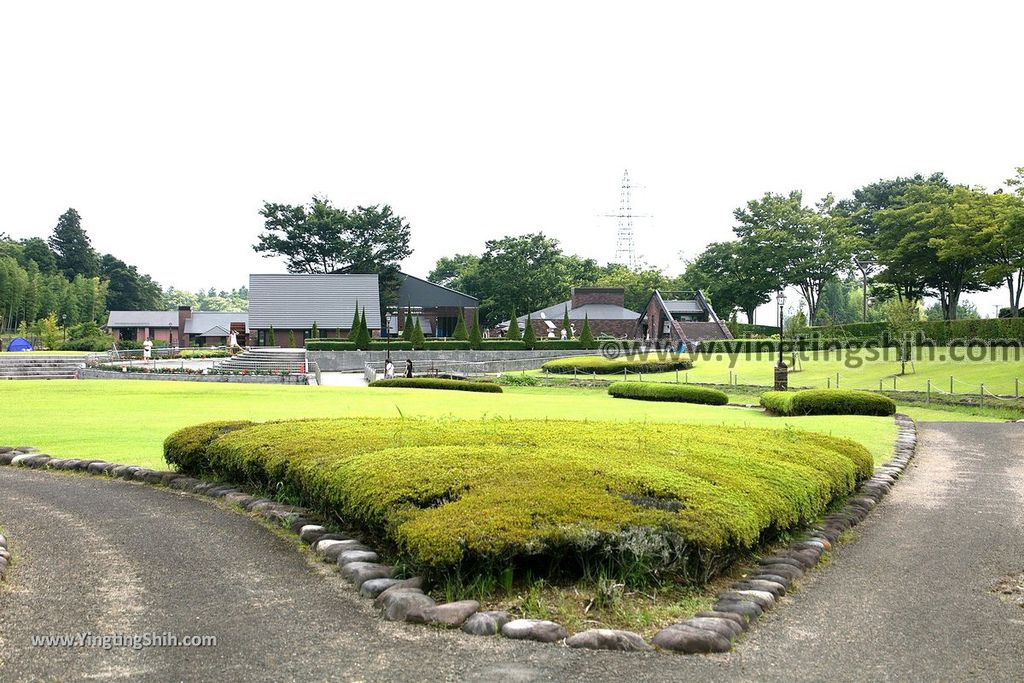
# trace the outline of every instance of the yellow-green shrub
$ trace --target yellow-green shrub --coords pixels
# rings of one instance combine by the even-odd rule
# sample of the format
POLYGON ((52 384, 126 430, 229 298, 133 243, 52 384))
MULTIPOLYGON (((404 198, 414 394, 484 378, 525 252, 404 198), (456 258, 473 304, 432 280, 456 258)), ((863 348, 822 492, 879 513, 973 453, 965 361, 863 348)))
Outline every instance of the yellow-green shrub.
POLYGON ((365 529, 369 535, 388 542, 412 564, 430 570, 456 570, 541 557, 568 562, 587 556, 640 556, 652 566, 676 566, 694 561, 709 562, 755 544, 765 533, 784 529, 816 517, 835 498, 853 492, 856 482, 872 473, 872 457, 860 444, 813 433, 681 425, 540 421, 359 418, 279 422, 248 426, 224 433, 222 427, 193 427, 171 434, 164 447, 168 462, 187 472, 204 472, 298 495, 306 504, 365 529), (196 447, 207 442, 204 457, 196 458, 196 447))
POLYGON ((728 403, 728 395, 719 390, 688 384, 675 384, 651 382, 632 382, 624 381, 612 383, 608 388, 608 393, 614 397, 640 400, 678 402, 712 405, 724 405, 728 403))
POLYGON ((781 391, 766 392, 761 395, 760 404, 768 411, 779 415, 792 416, 825 415, 851 415, 890 416, 896 413, 896 404, 890 397, 865 391, 840 389, 810 389, 793 392, 781 391))
POLYGON ((545 372, 560 374, 573 374, 574 372, 604 374, 621 374, 624 370, 635 373, 642 372, 650 373, 689 369, 693 367, 692 361, 686 357, 671 353, 657 354, 652 353, 644 355, 624 355, 612 359, 597 355, 562 358, 549 361, 541 366, 545 372))

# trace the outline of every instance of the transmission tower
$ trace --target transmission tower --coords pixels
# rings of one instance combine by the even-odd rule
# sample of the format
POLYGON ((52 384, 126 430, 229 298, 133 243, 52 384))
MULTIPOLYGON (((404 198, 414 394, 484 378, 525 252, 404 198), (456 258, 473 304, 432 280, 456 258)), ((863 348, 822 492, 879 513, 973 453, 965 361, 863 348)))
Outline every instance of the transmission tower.
POLYGON ((618 221, 614 262, 625 265, 632 270, 636 270, 641 266, 636 251, 633 223, 634 218, 649 218, 650 216, 632 213, 631 204, 631 194, 634 187, 631 183, 627 168, 624 172, 620 189, 620 200, 618 214, 606 214, 607 217, 615 217, 618 221))

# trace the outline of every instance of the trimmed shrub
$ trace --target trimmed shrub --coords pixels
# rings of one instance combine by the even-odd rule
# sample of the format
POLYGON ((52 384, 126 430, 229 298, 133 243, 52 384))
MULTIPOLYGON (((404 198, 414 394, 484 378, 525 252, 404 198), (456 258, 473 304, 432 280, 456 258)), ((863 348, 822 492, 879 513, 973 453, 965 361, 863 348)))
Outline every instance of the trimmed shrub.
POLYGON ((365 307, 363 307, 358 325, 357 332, 355 340, 357 348, 361 350, 367 350, 372 339, 369 329, 367 325, 365 307))
POLYGON ((313 320, 310 333, 310 337, 314 339, 319 338, 320 335, 318 326, 317 321, 313 320))
POLYGON ((176 466, 182 472, 205 474, 213 471, 208 467, 210 463, 206 456, 206 449, 217 438, 232 431, 257 424, 249 421, 217 421, 188 427, 178 430, 164 441, 164 457, 167 462, 176 466))
POLYGON ((458 313, 458 318, 456 327, 453 333, 453 338, 457 341, 469 341, 469 335, 466 326, 463 309, 460 306, 458 313))
POLYGON ((288 344, 289 348, 296 348, 296 340, 294 330, 289 330, 288 337, 288 344))
POLYGON ((612 397, 652 401, 664 401, 713 405, 724 405, 728 403, 728 396, 723 391, 695 385, 640 382, 615 382, 608 387, 608 392, 612 397))
POLYGON ((510 341, 520 341, 523 339, 521 330, 520 330, 514 307, 513 309, 509 328, 506 334, 505 338, 510 341))
POLYGON ((577 356, 552 360, 543 364, 542 369, 546 372, 557 374, 573 374, 577 372, 589 374, 614 374, 624 372, 666 372, 676 370, 687 370, 693 367, 693 363, 686 357, 670 354, 657 355, 650 354, 646 355, 623 356, 612 359, 597 355, 589 356, 577 356))
POLYGON ((165 459, 185 473, 202 473, 288 495, 332 518, 345 519, 415 572, 500 571, 510 566, 576 569, 593 562, 609 568, 647 566, 650 576, 662 568, 690 576, 706 576, 768 535, 814 520, 836 499, 850 494, 874 470, 870 453, 858 443, 809 432, 675 424, 546 420, 360 418, 289 421, 248 426, 217 436, 217 427, 192 427, 172 434, 165 443, 165 459))
POLYGON ((276 337, 274 329, 272 325, 268 329, 265 339, 266 339, 266 345, 271 347, 276 346, 276 337))
POLYGON ((526 343, 520 340, 518 341, 503 339, 487 339, 482 341, 478 347, 480 350, 489 351, 518 350, 526 350, 526 343))
POLYGON ((401 334, 401 338, 406 341, 413 341, 413 339, 415 324, 411 311, 411 306, 407 308, 407 313, 403 323, 401 334))
POLYGON ((585 313, 584 324, 579 339, 582 347, 589 350, 595 348, 595 341, 589 323, 589 317, 585 313))
POLYGON ((760 403, 768 412, 780 415, 791 416, 824 415, 855 415, 888 416, 894 415, 896 411, 896 403, 887 396, 865 391, 838 389, 809 389, 794 392, 780 391, 771 391, 761 394, 760 403))
POLYGON ((361 323, 359 312, 359 305, 357 300, 355 303, 355 310, 353 320, 348 335, 348 340, 352 342, 358 342, 358 336, 360 331, 361 323))
POLYGON ((423 349, 425 342, 425 337, 419 318, 417 318, 415 322, 412 334, 411 342, 414 349, 423 349))
POLYGON ((398 378, 378 380, 370 383, 370 387, 414 388, 427 389, 450 390, 491 393, 502 393, 501 387, 491 382, 477 382, 471 381, 424 377, 415 378, 398 378))
POLYGON ((306 342, 306 349, 310 351, 353 351, 357 350, 355 342, 351 341, 319 340, 311 340, 306 342))
POLYGON ((479 349, 483 340, 479 320, 479 316, 477 312, 474 312, 474 316, 473 325, 469 337, 472 349, 479 349))
POLYGON ((562 325, 562 329, 564 330, 567 339, 574 339, 571 330, 571 324, 568 311, 567 305, 564 310, 563 320, 562 325))
POLYGON ((389 341, 380 339, 374 339, 368 342, 366 350, 371 351, 384 351, 390 349, 392 351, 407 351, 414 350, 414 345, 410 342, 394 340, 389 341))
POLYGON ((536 348, 537 342, 536 334, 534 332, 530 315, 528 315, 525 322, 525 327, 523 335, 523 340, 527 349, 531 350, 536 348))
POLYGON ((523 373, 502 373, 497 379, 498 384, 505 386, 536 386, 540 385, 540 381, 536 376, 523 373))
POLYGON ((456 340, 448 339, 446 340, 428 340, 424 342, 424 350, 470 350, 470 344, 468 340, 456 340))

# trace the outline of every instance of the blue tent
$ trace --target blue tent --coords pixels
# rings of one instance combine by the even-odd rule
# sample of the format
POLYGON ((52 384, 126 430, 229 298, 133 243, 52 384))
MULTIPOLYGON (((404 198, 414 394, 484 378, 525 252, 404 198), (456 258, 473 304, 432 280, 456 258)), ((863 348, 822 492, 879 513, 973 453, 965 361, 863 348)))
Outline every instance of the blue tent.
POLYGON ((20 351, 33 351, 33 346, 29 341, 21 337, 16 337, 7 345, 7 351, 13 352, 20 351))

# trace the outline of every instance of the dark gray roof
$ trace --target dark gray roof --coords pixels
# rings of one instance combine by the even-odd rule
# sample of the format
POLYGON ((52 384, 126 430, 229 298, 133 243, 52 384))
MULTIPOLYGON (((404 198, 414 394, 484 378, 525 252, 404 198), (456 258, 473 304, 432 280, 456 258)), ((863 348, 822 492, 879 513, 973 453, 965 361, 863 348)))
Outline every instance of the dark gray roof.
POLYGON ((400 308, 408 306, 426 308, 449 307, 453 308, 464 307, 478 307, 478 300, 471 296, 405 273, 401 273, 402 282, 400 287, 398 300, 400 308))
POLYGON ((247 324, 248 316, 246 312, 195 311, 194 311, 185 324, 185 333, 202 336, 226 336, 227 332, 220 333, 219 330, 230 330, 231 323, 240 323, 247 324))
POLYGON ((106 325, 107 328, 140 328, 144 327, 155 328, 178 328, 178 314, 177 310, 165 311, 111 311, 106 325))
MULTIPOLYGON (((592 320, 636 320, 640 314, 625 308, 610 304, 588 304, 575 308, 571 308, 571 301, 565 301, 534 312, 529 315, 532 320, 550 320, 559 325, 568 307, 569 319, 581 321, 585 318, 592 320)), ((517 318, 521 325, 525 323, 527 316, 523 315, 517 318)), ((507 327, 510 321, 506 320, 498 326, 507 327)))
POLYGON ((251 274, 249 281, 249 303, 248 324, 250 329, 266 329, 272 326, 278 329, 309 329, 315 320, 321 329, 348 329, 351 325, 357 305, 366 311, 367 327, 380 329, 379 283, 377 274, 251 274))

